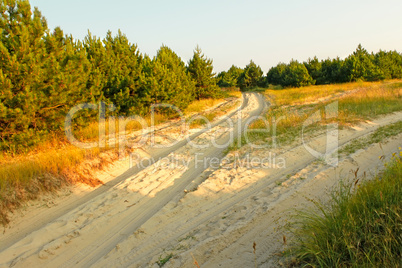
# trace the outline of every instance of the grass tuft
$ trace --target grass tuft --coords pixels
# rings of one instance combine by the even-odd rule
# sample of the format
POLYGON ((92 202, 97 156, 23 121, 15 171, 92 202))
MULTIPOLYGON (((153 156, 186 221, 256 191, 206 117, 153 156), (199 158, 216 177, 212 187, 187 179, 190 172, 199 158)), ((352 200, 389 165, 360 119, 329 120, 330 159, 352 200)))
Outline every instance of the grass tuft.
POLYGON ((162 259, 162 255, 159 260, 160 261, 155 262, 157 263, 159 267, 163 267, 173 256, 173 254, 171 253, 169 254, 163 258, 162 259))
POLYGON ((371 134, 370 135, 370 136, 366 138, 358 139, 354 140, 339 151, 339 153, 345 153, 349 155, 360 149, 364 148, 372 144, 381 142, 382 141, 387 138, 389 138, 397 135, 401 133, 402 133, 402 121, 398 121, 398 122, 388 125, 379 128, 371 134))
POLYGON ((401 267, 402 263, 402 165, 401 157, 395 156, 393 160, 387 167, 382 176, 362 184, 354 191, 350 191, 354 184, 346 185, 341 185, 339 189, 332 194, 332 199, 327 208, 317 204, 318 211, 304 211, 298 215, 299 220, 295 225, 294 234, 298 241, 287 253, 296 259, 296 264, 305 267, 401 267))

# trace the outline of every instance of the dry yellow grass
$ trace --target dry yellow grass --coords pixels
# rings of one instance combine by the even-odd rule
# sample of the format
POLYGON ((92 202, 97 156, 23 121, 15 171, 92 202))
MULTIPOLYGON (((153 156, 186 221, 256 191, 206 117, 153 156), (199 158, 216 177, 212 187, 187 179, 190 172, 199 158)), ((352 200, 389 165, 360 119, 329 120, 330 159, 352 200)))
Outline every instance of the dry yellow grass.
POLYGON ((240 91, 230 91, 232 92, 228 92, 228 94, 230 97, 241 98, 242 96, 242 92, 240 91))
POLYGON ((117 159, 118 156, 116 151, 103 152, 98 148, 87 150, 81 149, 69 144, 65 144, 57 148, 51 147, 47 144, 41 147, 42 151, 33 152, 15 157, 3 154, 0 163, 0 224, 8 224, 8 213, 18 207, 23 203, 29 200, 35 199, 40 193, 57 190, 62 186, 68 184, 81 182, 93 186, 103 183, 94 177, 92 172, 102 169, 105 164, 108 164, 117 159))
POLYGON ((366 88, 384 84, 384 82, 356 82, 352 83, 335 84, 327 85, 311 86, 299 88, 291 88, 279 90, 268 90, 264 93, 273 100, 277 106, 288 105, 298 105, 307 104, 311 102, 315 102, 335 95, 341 93, 349 91, 356 90, 360 88, 366 88))
POLYGON ((194 113, 199 113, 205 110, 213 107, 225 101, 224 99, 214 99, 211 98, 207 99, 197 100, 193 102, 185 109, 184 114, 188 115, 194 113))
MULTIPOLYGON (((79 130, 75 135, 80 142, 96 140, 99 138, 99 126, 100 126, 98 121, 97 121, 90 124, 86 127, 79 130)), ((145 127, 150 127, 152 124, 152 120, 150 115, 148 116, 140 117, 142 122, 134 120, 124 120, 120 121, 125 125, 121 126, 123 131, 127 131, 128 132, 133 131, 137 131, 143 129, 143 123, 145 127)), ((167 122, 170 118, 167 116, 159 113, 155 113, 154 118, 154 125, 158 125, 167 122)), ((105 134, 108 135, 109 133, 109 118, 106 118, 105 123, 105 134)), ((119 132, 120 128, 118 119, 115 119, 114 133, 119 132)))
MULTIPOLYGON (((364 120, 369 120, 378 116, 402 110, 402 80, 390 80, 392 81, 374 82, 361 82, 320 86, 313 86, 301 88, 293 88, 281 90, 266 90, 265 94, 271 101, 271 106, 268 112, 264 115, 270 126, 270 132, 254 134, 254 141, 271 141, 274 134, 276 139, 280 143, 287 143, 292 142, 295 138, 300 137, 303 124, 311 114, 319 110, 323 113, 325 106, 335 101, 338 101, 338 116, 329 120, 323 120, 316 124, 310 126, 304 131, 314 131, 330 122, 336 122, 343 126, 349 126, 364 120)), ((256 129, 261 129, 266 127, 264 121, 260 120, 253 123, 249 128, 256 129)))
POLYGON ((339 105, 339 110, 338 121, 341 123, 352 123, 380 115, 396 111, 402 110, 402 84, 401 80, 391 80, 393 81, 375 82, 360 82, 320 86, 312 86, 301 88, 293 88, 281 90, 268 90, 264 93, 272 100, 273 107, 268 114, 268 118, 277 117, 282 117, 282 123, 289 127, 294 126, 300 123, 299 117, 305 118, 305 112, 311 111, 317 109, 334 101, 338 101, 339 105), (294 122, 294 124, 285 124, 287 123, 294 122))
POLYGON ((358 89, 338 98, 339 104, 338 122, 344 124, 355 123, 359 121, 366 120, 382 115, 402 110, 402 85, 401 81, 397 80, 395 81, 379 82, 370 84, 366 87, 358 89))

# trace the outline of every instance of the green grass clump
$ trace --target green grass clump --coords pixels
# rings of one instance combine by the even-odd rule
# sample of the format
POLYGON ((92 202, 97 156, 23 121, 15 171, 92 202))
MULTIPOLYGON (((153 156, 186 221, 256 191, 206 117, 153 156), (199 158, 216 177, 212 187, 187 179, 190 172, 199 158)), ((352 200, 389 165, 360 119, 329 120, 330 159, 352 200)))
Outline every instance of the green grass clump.
POLYGON ((294 232, 298 241, 288 252, 296 258, 296 264, 305 267, 401 267, 402 263, 402 159, 396 156, 393 161, 389 164, 383 174, 375 179, 364 183, 352 193, 351 186, 341 186, 339 190, 333 193, 331 202, 327 208, 317 205, 320 209, 319 213, 308 211, 300 214, 301 218, 294 232))
POLYGON ((372 144, 381 142, 382 141, 387 138, 395 136, 401 133, 402 133, 402 121, 398 121, 398 122, 385 126, 379 128, 368 137, 366 138, 358 139, 354 140, 339 151, 339 153, 342 153, 351 154, 358 150, 366 147, 372 144))
POLYGON ((171 253, 169 254, 163 258, 161 256, 159 260, 160 261, 155 262, 157 263, 159 267, 163 267, 173 256, 173 254, 171 253))

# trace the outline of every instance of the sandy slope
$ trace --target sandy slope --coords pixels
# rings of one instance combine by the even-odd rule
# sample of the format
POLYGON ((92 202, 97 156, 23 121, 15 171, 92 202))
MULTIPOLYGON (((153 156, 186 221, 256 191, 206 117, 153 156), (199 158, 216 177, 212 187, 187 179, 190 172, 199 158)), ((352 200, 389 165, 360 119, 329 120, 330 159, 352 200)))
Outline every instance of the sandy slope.
MULTIPOLYGON (((213 139, 219 144, 226 144, 231 133, 238 133, 245 122, 231 125, 220 122, 211 129, 193 136, 192 142, 206 148, 196 148, 187 142, 180 144, 170 152, 164 152, 166 157, 158 162, 122 176, 120 180, 87 201, 55 217, 26 236, 12 240, 14 229, 6 231, 8 245, 0 253, 0 262, 3 266, 28 267, 90 267, 159 267, 155 262, 171 254, 175 255, 165 267, 194 267, 194 257, 202 267, 253 267, 255 263, 262 267, 278 266, 274 253, 282 250, 285 231, 281 228, 294 207, 304 207, 310 204, 305 198, 326 199, 328 190, 342 178, 351 177, 351 170, 359 169, 359 174, 375 174, 383 165, 380 155, 388 157, 402 145, 400 135, 380 145, 373 145, 350 156, 341 156, 338 167, 331 167, 313 157, 302 144, 276 151, 275 162, 267 150, 254 150, 249 152, 250 157, 266 158, 270 165, 247 167, 228 161, 217 165, 211 162, 203 166, 204 159, 222 159, 224 147, 211 146, 213 139), (255 256, 253 252, 253 241, 257 244, 255 256)), ((369 134, 379 127, 402 119, 402 113, 396 113, 363 125, 353 130, 340 130, 339 142, 342 147, 352 140, 369 134)), ((261 99, 252 93, 247 99, 241 113, 232 114, 233 118, 247 118, 261 113, 264 107, 261 99)), ((320 148, 326 145, 326 135, 320 135, 310 139, 308 145, 312 148, 320 148)), ((46 208, 41 211, 46 216, 46 208)))

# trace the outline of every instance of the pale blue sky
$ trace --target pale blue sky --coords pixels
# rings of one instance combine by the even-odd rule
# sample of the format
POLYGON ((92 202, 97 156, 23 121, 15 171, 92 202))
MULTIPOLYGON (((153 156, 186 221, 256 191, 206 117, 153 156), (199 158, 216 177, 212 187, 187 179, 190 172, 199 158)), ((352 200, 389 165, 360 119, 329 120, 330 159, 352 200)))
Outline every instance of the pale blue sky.
POLYGON ((89 29, 93 35, 104 38, 108 29, 115 33, 120 28, 132 43, 138 44, 140 52, 153 56, 162 44, 169 46, 186 62, 190 59, 197 44, 201 47, 206 56, 213 59, 215 72, 226 70, 233 64, 243 68, 252 58, 266 73, 270 67, 280 62, 287 62, 292 58, 303 61, 315 55, 319 58, 347 57, 360 43, 368 50, 376 52, 380 49, 402 51, 402 0, 364 1, 287 0, 277 1, 250 0, 246 1, 230 0, 207 0, 203 1, 177 0, 166 1, 158 0, 140 1, 118 0, 111 1, 97 0, 71 0, 67 1, 47 0, 30 0, 31 5, 39 8, 47 19, 50 29, 60 25, 64 32, 82 40, 89 29))

